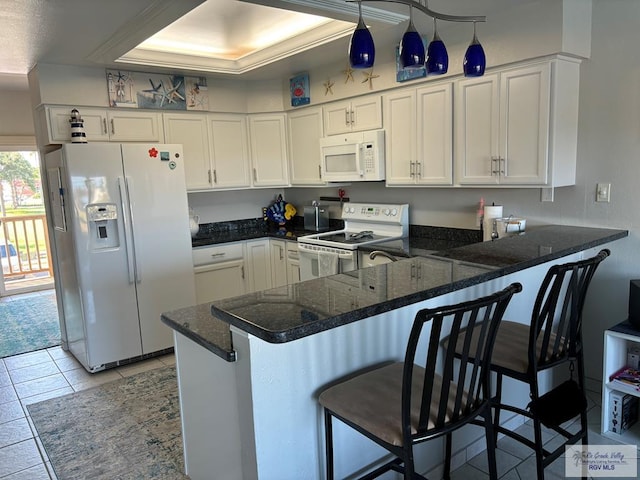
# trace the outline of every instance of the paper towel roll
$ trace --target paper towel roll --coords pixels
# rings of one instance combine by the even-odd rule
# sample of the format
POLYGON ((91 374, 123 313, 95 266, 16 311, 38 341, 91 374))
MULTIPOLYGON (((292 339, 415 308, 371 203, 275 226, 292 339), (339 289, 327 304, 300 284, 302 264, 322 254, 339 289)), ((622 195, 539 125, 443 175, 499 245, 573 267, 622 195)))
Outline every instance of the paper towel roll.
POLYGON ((492 240, 491 236, 493 231, 493 220, 499 218, 503 218, 503 206, 499 205, 486 206, 485 204, 484 209, 483 232, 483 241, 488 241, 492 240))

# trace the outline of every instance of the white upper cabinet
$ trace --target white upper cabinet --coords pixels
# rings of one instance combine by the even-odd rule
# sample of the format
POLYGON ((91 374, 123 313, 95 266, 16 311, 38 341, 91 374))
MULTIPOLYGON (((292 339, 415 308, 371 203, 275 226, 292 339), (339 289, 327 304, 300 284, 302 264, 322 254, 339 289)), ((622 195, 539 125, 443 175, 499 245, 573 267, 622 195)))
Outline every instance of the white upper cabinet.
POLYGON ((320 140, 323 135, 322 107, 311 107, 287 113, 290 168, 290 179, 291 185, 311 186, 325 184, 321 177, 321 167, 320 140))
POLYGON ((163 118, 165 137, 165 142, 182 144, 185 161, 185 175, 187 190, 199 190, 212 188, 212 170, 210 160, 209 142, 207 120, 207 114, 177 113, 164 113, 163 118))
POLYGON ((141 112, 126 110, 109 110, 107 113, 109 128, 109 135, 110 141, 123 142, 164 142, 163 128, 160 113, 148 112, 141 112))
POLYGON ((574 185, 577 133, 579 70, 579 61, 558 58, 553 60, 505 70, 476 79, 462 79, 456 82, 455 99, 455 155, 456 183, 463 185, 502 185, 528 187, 574 185))
MULTIPOLYGON (((112 110, 80 107, 78 110, 82 119, 87 141, 148 142, 162 142, 164 137, 160 112, 143 112, 127 110, 112 110)), ((71 128, 69 120, 71 115, 72 106, 46 106, 44 110, 46 115, 48 139, 50 144, 71 143, 71 128)))
MULTIPOLYGON (((49 143, 71 143, 71 129, 70 122, 71 110, 75 107, 45 107, 47 120, 49 143)), ((87 141, 109 141, 108 121, 105 109, 85 108, 79 110, 82 119, 87 141)))
POLYGON ((214 188, 219 189, 248 188, 251 184, 248 140, 246 121, 246 116, 241 114, 208 114, 208 128, 212 170, 211 181, 214 188))
POLYGON ((273 187, 288 186, 288 161, 286 135, 286 114, 256 114, 249 116, 250 155, 253 175, 253 186, 264 187, 273 187))
POLYGON ((401 185, 452 185, 452 88, 450 82, 427 87, 407 89, 384 95, 384 123, 386 131, 385 153, 386 161, 386 182, 388 186, 401 185))
POLYGON ((324 125, 324 131, 325 135, 329 135, 340 134, 355 131, 362 131, 382 128, 382 103, 380 95, 368 95, 347 100, 328 104, 323 107, 324 125))

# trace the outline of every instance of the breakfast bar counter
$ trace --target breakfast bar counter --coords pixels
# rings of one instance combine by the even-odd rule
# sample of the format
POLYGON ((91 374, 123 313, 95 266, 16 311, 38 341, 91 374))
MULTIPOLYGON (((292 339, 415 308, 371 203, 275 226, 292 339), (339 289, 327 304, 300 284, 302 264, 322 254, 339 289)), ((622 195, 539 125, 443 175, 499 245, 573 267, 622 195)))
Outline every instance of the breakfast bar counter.
MULTIPOLYGON (((548 225, 530 228, 525 234, 421 255, 426 249, 408 246, 407 257, 395 262, 228 299, 163 314, 162 321, 174 329, 181 408, 186 472, 194 480, 214 478, 277 480, 324 479, 323 419, 316 399, 321 390, 341 377, 385 361, 403 359, 408 334, 417 310, 463 301, 489 294, 517 281, 523 284, 523 292, 513 297, 504 318, 527 322, 535 294, 550 264, 588 257, 629 233, 623 230, 548 225)), ((334 425, 337 479, 354 475, 356 466, 368 463, 375 468, 383 454, 381 450, 340 425, 334 425)), ((416 454, 419 471, 428 472, 438 467, 443 459, 432 442, 429 448, 416 454)), ((480 439, 479 431, 472 429, 454 440, 454 451, 461 451, 480 439)), ((509 391, 526 404, 527 391, 509 391)))

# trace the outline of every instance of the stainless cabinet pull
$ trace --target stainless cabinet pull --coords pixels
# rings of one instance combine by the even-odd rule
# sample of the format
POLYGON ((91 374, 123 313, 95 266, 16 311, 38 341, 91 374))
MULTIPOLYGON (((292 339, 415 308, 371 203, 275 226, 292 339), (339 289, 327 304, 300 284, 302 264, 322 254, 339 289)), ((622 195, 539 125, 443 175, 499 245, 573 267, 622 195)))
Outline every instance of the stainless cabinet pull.
POLYGON ((103 132, 106 136, 107 133, 108 135, 107 122, 106 118, 103 118, 102 121, 103 128, 103 132))
POLYGON ((500 173, 500 166, 499 161, 500 163, 500 157, 491 157, 491 175, 499 175, 500 173), (496 163, 497 161, 497 167, 496 165, 495 167, 496 163))
POLYGON ((321 165, 318 165, 318 171, 319 179, 322 179, 321 165))
POLYGON ((504 176, 508 175, 507 174, 507 159, 505 158, 499 158, 500 162, 500 174, 504 176))
POLYGON ((257 180, 257 173, 256 168, 253 168, 253 179, 255 183, 257 180))
POLYGON ((284 259, 283 248, 279 246, 280 256, 280 260, 283 260, 284 259))
POLYGON ((217 172, 214 168, 213 173, 213 180, 214 184, 217 184, 217 172))
POLYGON ((348 125, 349 125, 350 120, 349 119, 349 109, 347 108, 345 108, 345 124, 348 125))
POLYGON ((211 184, 212 184, 212 173, 210 168, 208 171, 208 183, 211 184))
POLYGON ((416 177, 418 178, 422 178, 422 169, 421 162, 416 162, 416 172, 417 170, 416 177))
POLYGON ((410 162, 410 177, 413 178, 414 178, 415 174, 415 163, 411 161, 410 162))
POLYGON ((110 120, 111 126, 111 133, 114 134, 115 134, 115 126, 114 119, 112 119, 110 120))
POLYGON ((211 254, 211 256, 212 258, 221 257, 226 255, 226 252, 218 252, 220 253, 215 253, 211 254))
POLYGON ((352 126, 355 122, 354 116, 354 112, 352 109, 350 112, 350 122, 352 126))
POLYGON ((241 277, 244 281, 245 277, 245 274, 244 265, 242 265, 241 268, 241 277))

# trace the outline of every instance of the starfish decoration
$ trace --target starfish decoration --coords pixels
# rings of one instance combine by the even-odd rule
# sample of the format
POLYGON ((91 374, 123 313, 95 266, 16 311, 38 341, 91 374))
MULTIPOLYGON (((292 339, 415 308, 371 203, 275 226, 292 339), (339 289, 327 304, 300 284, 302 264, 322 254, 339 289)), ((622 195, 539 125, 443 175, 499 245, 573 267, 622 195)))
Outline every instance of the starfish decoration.
POLYGON ((186 99, 176 90, 182 85, 182 81, 178 81, 177 85, 173 86, 172 81, 173 80, 169 80, 169 87, 170 87, 167 93, 169 98, 168 98, 170 103, 175 103, 175 98, 177 97, 179 99, 184 101, 186 99))
POLYGON ((345 75, 345 84, 348 83, 349 80, 351 80, 351 82, 354 82, 353 73, 353 69, 349 66, 348 65, 347 69, 343 70, 343 72, 345 75))
POLYGON ((374 78, 379 78, 379 75, 374 75, 373 73, 373 69, 367 72, 363 72, 364 78, 361 83, 369 83, 369 89, 372 91, 373 87, 372 83, 374 78))
POLYGON ((329 77, 324 84, 323 84, 325 88, 325 96, 330 93, 333 95, 332 87, 334 86, 334 81, 333 83, 329 77))

